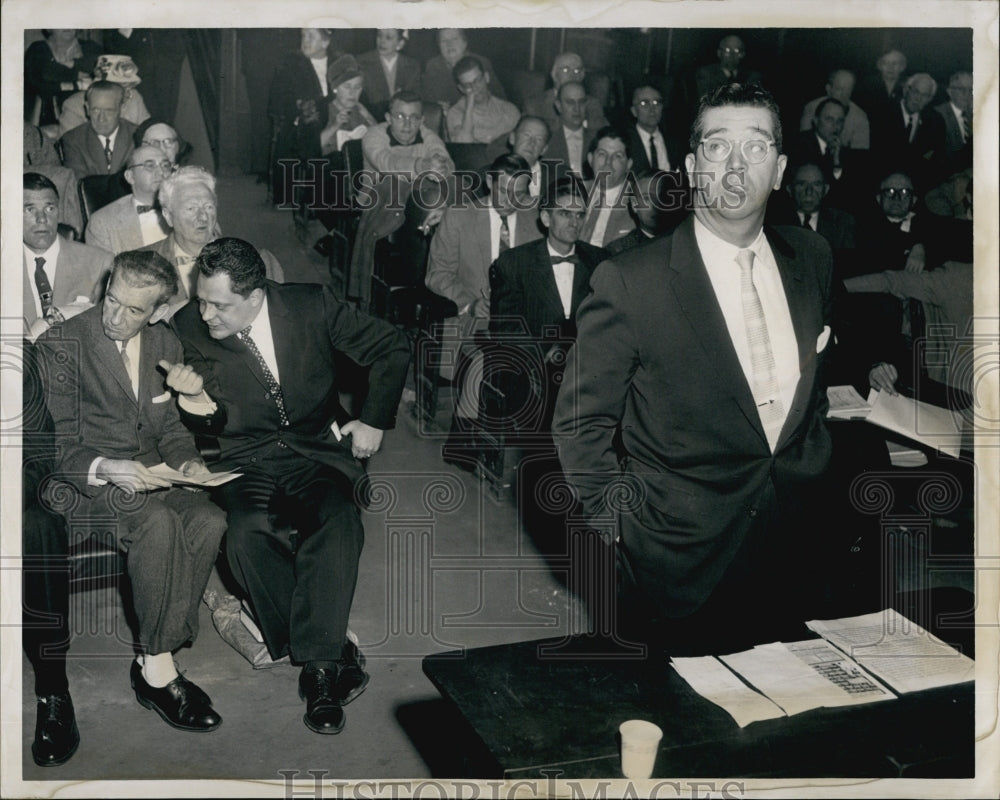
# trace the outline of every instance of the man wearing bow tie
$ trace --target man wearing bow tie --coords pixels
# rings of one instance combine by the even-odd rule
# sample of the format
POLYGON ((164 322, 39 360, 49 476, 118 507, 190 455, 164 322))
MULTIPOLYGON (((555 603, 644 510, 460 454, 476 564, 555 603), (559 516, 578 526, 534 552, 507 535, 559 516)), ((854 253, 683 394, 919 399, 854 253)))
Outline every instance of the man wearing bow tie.
MULTIPOLYGON (((155 251, 176 266, 179 277, 179 290, 170 303, 170 316, 196 295, 196 279, 195 261, 204 246, 220 236, 215 177, 200 166, 184 166, 163 178, 158 191, 158 199, 164 220, 171 232, 163 239, 142 249, 155 251)), ((265 264, 268 278, 280 282, 285 278, 279 261, 268 251, 261 249, 260 254, 265 264)))
POLYGON ((169 229, 156 203, 156 194, 163 180, 172 170, 172 164, 157 147, 143 146, 133 152, 124 173, 125 180, 132 188, 132 193, 123 197, 96 211, 89 219, 85 236, 87 243, 98 246, 115 254, 157 243, 168 236, 169 229))

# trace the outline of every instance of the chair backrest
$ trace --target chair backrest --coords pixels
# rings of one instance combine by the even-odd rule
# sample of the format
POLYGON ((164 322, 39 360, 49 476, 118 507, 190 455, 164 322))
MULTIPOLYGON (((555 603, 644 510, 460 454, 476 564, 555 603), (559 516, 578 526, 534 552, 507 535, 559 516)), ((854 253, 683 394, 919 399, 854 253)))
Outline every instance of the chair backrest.
POLYGON ((463 171, 476 171, 488 163, 487 144, 483 143, 463 143, 447 142, 446 147, 455 165, 456 170, 463 171))
POLYGON ((91 175, 80 178, 78 185, 78 192, 84 229, 90 216, 96 211, 130 192, 130 188, 121 173, 116 173, 109 175, 91 175))

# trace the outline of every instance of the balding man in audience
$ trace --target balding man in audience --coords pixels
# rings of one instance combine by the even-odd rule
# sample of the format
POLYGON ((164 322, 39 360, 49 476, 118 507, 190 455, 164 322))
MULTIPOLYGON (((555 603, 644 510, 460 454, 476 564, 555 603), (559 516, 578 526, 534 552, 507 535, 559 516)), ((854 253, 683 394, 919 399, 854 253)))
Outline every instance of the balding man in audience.
POLYGON ((63 163, 73 170, 78 179, 91 175, 107 175, 118 172, 124 167, 134 148, 133 137, 136 125, 120 117, 125 94, 124 86, 107 81, 96 81, 88 88, 85 95, 85 108, 88 122, 69 131, 62 137, 63 163))
POLYGON ((564 164, 567 170, 581 178, 583 174, 583 165, 594 134, 599 128, 590 127, 585 124, 587 95, 583 85, 577 82, 569 82, 560 86, 556 95, 555 106, 559 114, 554 123, 549 123, 552 134, 546 153, 547 159, 564 164))
POLYGON ((85 238, 88 244, 98 246, 115 254, 144 247, 165 239, 169 232, 169 228, 157 205, 156 196, 164 177, 172 172, 172 164, 158 147, 142 146, 133 151, 124 173, 125 180, 132 187, 132 192, 94 212, 88 221, 85 238))
POLYGON ((837 69, 829 74, 825 89, 826 94, 808 102, 803 109, 800 125, 800 131, 806 131, 812 128, 817 107, 824 99, 829 98, 837 100, 847 108, 841 139, 842 144, 856 150, 867 150, 870 146, 870 130, 868 116, 864 110, 851 100, 856 81, 854 73, 846 69, 837 69))
POLYGON ((521 114, 515 105, 492 95, 491 80, 483 62, 475 56, 464 56, 456 64, 451 73, 462 97, 450 107, 446 115, 447 127, 451 141, 461 143, 481 142, 486 143, 513 130, 521 114))
POLYGON ((741 65, 746 55, 746 48, 742 39, 735 35, 727 35, 720 40, 716 53, 718 62, 699 67, 694 76, 696 94, 695 101, 722 85, 729 83, 752 84, 760 85, 763 81, 759 71, 747 69, 741 65))
POLYGON ((871 115, 872 141, 872 154, 882 166, 889 168, 898 167, 910 172, 921 188, 929 188, 930 182, 940 178, 945 158, 945 127, 943 117, 929 106, 937 91, 937 82, 928 73, 916 73, 905 80, 901 100, 871 115))
POLYGON ((800 132, 789 149, 793 165, 809 162, 820 164, 831 182, 829 204, 844 209, 853 208, 859 200, 863 186, 868 179, 866 160, 863 153, 853 150, 844 144, 842 134, 847 108, 839 101, 833 98, 825 98, 817 106, 811 131, 800 132))
MULTIPOLYGON (((586 73, 582 59, 578 54, 571 52, 563 52, 555 58, 551 72, 553 86, 541 94, 527 100, 524 105, 526 113, 542 117, 554 130, 557 124, 557 117, 562 115, 559 110, 557 101, 560 88, 568 83, 573 82, 583 86, 586 73)), ((583 118, 585 126, 594 131, 609 124, 597 99, 586 95, 584 90, 583 107, 583 118)))
POLYGON ((79 243, 59 235, 59 202, 57 188, 48 178, 37 173, 24 173, 23 178, 23 221, 22 225, 23 263, 23 308, 25 333, 32 341, 51 325, 60 323, 91 306, 100 298, 104 280, 111 266, 113 255, 104 250, 79 243))
MULTIPOLYGON (((168 260, 176 268, 179 278, 179 291, 169 302, 170 316, 196 295, 197 272, 195 262, 203 247, 221 235, 218 223, 218 204, 215 178, 202 167, 185 165, 163 180, 157 193, 165 222, 171 228, 168 236, 156 243, 140 249, 154 251, 168 260)), ((261 250, 260 255, 264 262, 268 278, 280 283, 284 280, 283 270, 275 257, 269 251, 261 250)))
POLYGON ((633 93, 630 112, 636 123, 627 128, 627 140, 633 164, 632 169, 638 175, 650 172, 680 170, 682 157, 673 141, 668 141, 663 132, 664 104, 662 94, 654 87, 646 85, 637 88, 633 93))

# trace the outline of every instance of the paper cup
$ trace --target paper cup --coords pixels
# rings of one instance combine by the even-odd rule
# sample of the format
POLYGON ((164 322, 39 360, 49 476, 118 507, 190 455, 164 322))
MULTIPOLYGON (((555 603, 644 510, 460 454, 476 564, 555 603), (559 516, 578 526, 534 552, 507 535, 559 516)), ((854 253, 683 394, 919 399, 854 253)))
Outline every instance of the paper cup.
POLYGON ((659 743, 662 737, 662 731, 656 724, 643 720, 634 719, 623 722, 619 727, 621 738, 621 763, 622 773, 626 778, 637 779, 646 779, 652 776, 659 743))

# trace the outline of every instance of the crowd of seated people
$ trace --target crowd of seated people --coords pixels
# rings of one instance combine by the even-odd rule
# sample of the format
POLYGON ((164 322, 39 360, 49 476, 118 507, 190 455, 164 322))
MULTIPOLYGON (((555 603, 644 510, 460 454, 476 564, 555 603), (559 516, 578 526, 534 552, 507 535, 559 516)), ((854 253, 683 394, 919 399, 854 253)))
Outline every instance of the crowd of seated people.
MULTIPOLYGON (((718 42, 717 62, 690 69, 690 86, 668 105, 655 74, 605 104, 589 89, 586 53, 562 52, 553 58, 545 91, 523 98, 507 94, 489 58, 470 51, 465 31, 445 28, 436 35, 440 52, 422 65, 407 53, 407 30, 378 29, 373 50, 350 54, 337 48, 332 30, 307 28, 274 72, 267 108, 273 122, 270 193, 276 207, 290 211, 303 238, 311 218, 328 228, 350 217, 351 258, 340 263, 339 296, 317 300, 316 312, 335 301, 344 326, 380 336, 386 351, 376 356, 354 340, 358 361, 386 359, 397 384, 403 343, 384 327, 364 321, 379 242, 405 225, 409 193, 420 178, 438 182, 443 201, 418 221, 427 261, 413 269, 421 288, 443 300, 436 330, 440 379, 454 385, 455 404, 444 460, 466 470, 480 467, 482 435, 506 415, 517 416, 516 435, 531 434, 551 465, 556 459, 549 433, 567 352, 576 337, 576 315, 597 265, 671 234, 704 198, 698 178, 687 171, 704 140, 682 140, 699 98, 730 84, 766 86, 773 77, 743 65, 748 50, 740 36, 726 35, 718 42), (331 206, 322 182, 346 177, 362 200, 341 194, 331 206), (361 166, 368 176, 359 182, 348 171, 361 166)), ((906 74, 907 57, 893 49, 877 58, 875 73, 859 78, 843 65, 831 64, 824 87, 814 87, 783 113, 801 123, 780 141, 767 141, 789 159, 767 206, 767 223, 811 229, 832 251, 836 323, 840 344, 831 379, 959 407, 971 402, 968 382, 920 360, 926 327, 967 326, 971 315, 972 211, 972 75, 960 69, 948 75, 906 74)), ((221 238, 215 176, 185 162, 190 149, 169 117, 149 114, 162 104, 138 91, 146 66, 68 31, 48 31, 26 51, 23 277, 26 339, 46 341, 46 330, 100 305, 112 266, 118 276, 146 268, 169 272, 142 322, 179 319, 195 327, 198 315, 180 311, 207 286, 223 286, 216 296, 280 300, 284 270, 269 250, 221 238), (244 288, 229 253, 251 253, 258 272, 244 288)), ((346 655, 350 686, 339 685, 340 654, 324 652, 309 671, 307 726, 320 733, 337 733, 344 723, 339 707, 354 698, 367 681, 355 656, 346 655)), ((75 750, 64 705, 41 727, 38 763, 55 765, 75 750)), ((366 424, 356 458, 377 452, 392 409, 379 406, 375 436, 366 424)), ((174 374, 169 385, 181 395, 199 398, 202 384, 174 374)), ((731 143, 724 157, 756 163, 745 142, 731 143)), ((379 395, 386 404, 399 397, 395 385, 379 395)), ((276 436, 289 424, 281 403, 276 436)), ((963 355, 948 341, 952 360, 963 355)))

